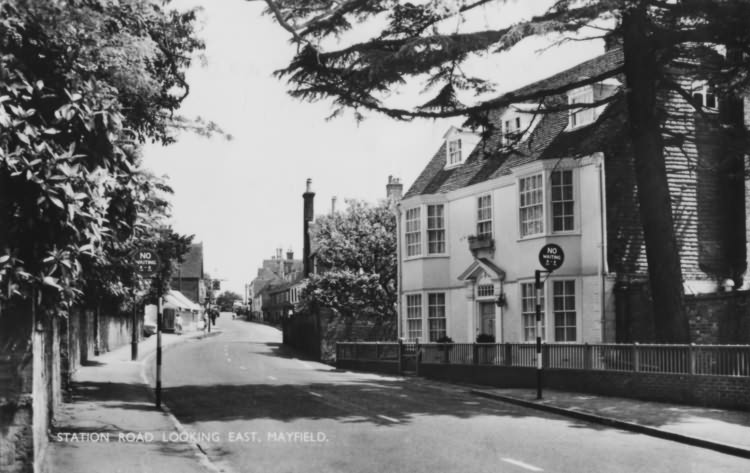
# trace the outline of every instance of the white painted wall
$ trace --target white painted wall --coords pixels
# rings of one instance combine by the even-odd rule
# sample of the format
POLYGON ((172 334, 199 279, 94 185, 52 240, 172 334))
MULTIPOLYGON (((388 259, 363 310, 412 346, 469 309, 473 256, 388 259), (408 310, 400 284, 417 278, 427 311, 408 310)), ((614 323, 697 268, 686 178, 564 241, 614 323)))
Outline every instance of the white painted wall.
MULTIPOLYGON (((464 282, 457 279, 475 260, 468 247, 468 236, 476 234, 477 197, 491 193, 493 205, 493 234, 495 242, 495 253, 490 255, 491 261, 507 273, 503 287, 508 305, 496 311, 497 341, 522 342, 521 291, 519 282, 533 282, 535 269, 542 269, 537 260, 539 251, 546 243, 557 243, 565 252, 565 264, 549 279, 576 279, 577 342, 600 342, 602 338, 602 305, 608 295, 603 298, 601 273, 606 266, 602 257, 602 212, 599 191, 600 170, 596 165, 603 158, 598 155, 577 160, 535 162, 515 169, 513 174, 437 196, 416 196, 402 201, 401 206, 404 211, 415 206, 441 202, 445 205, 447 257, 414 257, 403 260, 403 289, 405 293, 424 292, 423 326, 426 336, 427 326, 426 291, 442 291, 446 293, 447 332, 457 342, 473 342, 477 333, 477 302, 467 298, 464 282), (555 166, 574 169, 574 184, 576 199, 576 230, 563 234, 552 234, 548 231, 543 235, 520 239, 517 178, 538 173, 544 168, 550 169, 555 166)), ((551 342, 553 325, 551 284, 547 284, 545 290, 547 338, 551 342)), ((545 229, 550 229, 549 207, 549 183, 546 179, 545 229)), ((426 252, 426 208, 421 211, 423 236, 422 249, 426 252)))

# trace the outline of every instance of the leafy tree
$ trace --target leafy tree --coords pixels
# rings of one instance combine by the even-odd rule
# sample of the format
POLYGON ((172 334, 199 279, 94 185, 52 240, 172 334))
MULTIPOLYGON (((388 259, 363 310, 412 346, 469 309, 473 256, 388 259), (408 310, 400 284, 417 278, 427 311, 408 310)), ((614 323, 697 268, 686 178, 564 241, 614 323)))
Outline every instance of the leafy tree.
POLYGON ((312 239, 317 243, 316 262, 322 272, 309 278, 301 297, 303 306, 317 305, 335 309, 345 316, 381 317, 386 320, 393 320, 395 316, 394 306, 397 300, 396 283, 396 219, 385 202, 372 206, 360 201, 348 200, 346 211, 318 217, 312 228, 312 239))
POLYGON ((191 238, 172 234, 162 237, 149 237, 158 221, 166 215, 166 203, 158 193, 169 188, 139 167, 139 145, 146 140, 172 142, 170 131, 186 122, 175 122, 174 113, 189 90, 183 76, 193 54, 203 46, 194 33, 195 12, 179 13, 165 10, 149 0, 0 0, 0 224, 0 298, 8 304, 24 305, 20 300, 34 300, 34 305, 51 309, 69 305, 86 290, 99 294, 124 295, 125 287, 134 283, 123 257, 136 242, 150 240, 155 247, 164 246, 169 258, 178 258, 182 245, 191 238))
POLYGON ((489 112, 517 103, 533 101, 544 105, 547 111, 561 110, 547 100, 568 90, 614 77, 624 77, 627 88, 605 101, 585 105, 594 107, 625 96, 636 176, 646 248, 658 341, 686 342, 690 339, 683 303, 682 274, 674 227, 663 148, 666 140, 679 143, 690 139, 668 127, 669 117, 662 103, 665 96, 677 96, 693 106, 712 126, 736 137, 741 135, 741 107, 736 97, 748 89, 748 53, 750 49, 750 31, 747 27, 750 3, 743 0, 550 0, 548 9, 542 14, 508 26, 489 26, 493 14, 500 19, 507 0, 427 0, 403 3, 395 0, 265 0, 267 11, 291 35, 299 50, 288 66, 277 73, 289 82, 291 95, 306 100, 332 99, 336 114, 349 107, 360 117, 363 111, 376 111, 400 120, 465 116, 471 125, 491 126, 489 112), (532 35, 564 41, 607 37, 621 41, 625 64, 605 70, 598 75, 528 93, 493 95, 492 77, 468 74, 466 65, 482 58, 492 60, 532 35), (710 83, 727 106, 718 117, 710 117, 680 79, 685 76, 710 83), (424 96, 410 106, 395 104, 393 91, 414 80, 424 81, 424 96), (362 30, 361 25, 377 25, 379 33, 371 39, 359 41, 353 33, 362 30), (473 22, 477 14, 489 18, 473 22))
POLYGON ((230 291, 224 291, 216 298, 216 303, 222 311, 231 311, 233 307, 234 302, 238 301, 242 301, 242 296, 234 292, 230 291))

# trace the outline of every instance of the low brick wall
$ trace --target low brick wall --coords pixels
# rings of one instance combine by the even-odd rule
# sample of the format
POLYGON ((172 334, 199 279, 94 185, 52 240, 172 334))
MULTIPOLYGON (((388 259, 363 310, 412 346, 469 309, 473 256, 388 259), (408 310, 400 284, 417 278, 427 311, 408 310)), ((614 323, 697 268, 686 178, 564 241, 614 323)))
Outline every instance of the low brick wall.
POLYGON ((459 365, 423 363, 418 366, 418 375, 430 378, 453 382, 458 382, 508 388, 525 387, 535 386, 536 378, 535 370, 526 368, 514 367, 504 367, 484 365, 459 365))
POLYGON ((373 372, 386 374, 399 375, 399 369, 398 362, 392 361, 377 361, 355 360, 336 360, 336 367, 340 369, 373 372))
MULTIPOLYGON (((682 375, 594 370, 545 369, 543 386, 548 388, 646 400, 744 410, 750 409, 750 377, 682 375)), ((470 365, 420 364, 419 369, 420 376, 454 382, 460 382, 500 387, 532 389, 536 387, 536 370, 532 368, 470 365)))

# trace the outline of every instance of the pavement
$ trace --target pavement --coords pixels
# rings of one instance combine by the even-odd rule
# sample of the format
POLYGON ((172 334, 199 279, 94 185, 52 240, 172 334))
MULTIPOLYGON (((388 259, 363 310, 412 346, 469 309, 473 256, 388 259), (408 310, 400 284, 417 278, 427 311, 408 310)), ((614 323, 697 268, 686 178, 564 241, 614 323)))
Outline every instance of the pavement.
MULTIPOLYGON (((73 375, 72 400, 63 404, 51 431, 43 471, 89 473, 171 472, 204 473, 219 470, 197 446, 198 442, 184 435, 189 434, 168 410, 155 408, 152 388, 146 382, 145 372, 152 366, 156 337, 152 336, 139 344, 139 361, 131 361, 129 344, 93 359, 73 375)), ((460 390, 473 395, 540 410, 618 429, 640 433, 750 459, 750 412, 717 409, 642 401, 545 389, 543 400, 536 400, 536 390, 522 389, 499 389, 482 386, 455 385, 419 378, 405 378, 406 383, 436 388, 446 392, 460 390)), ((162 341, 167 361, 170 347, 186 344, 207 335, 199 332, 180 335, 165 334, 162 341)), ((302 366, 306 364, 295 359, 288 361, 302 366)), ((313 394, 318 401, 323 391, 313 394)), ((330 376, 336 376, 337 370, 332 370, 330 376)))
MULTIPOLYGON (((131 362, 131 348, 129 344, 89 360, 72 375, 72 398, 61 405, 50 432, 50 438, 42 468, 43 472, 110 473, 141 473, 178 471, 186 473, 204 473, 212 469, 189 440, 181 437, 171 416, 164 410, 155 407, 153 390, 145 382, 144 372, 147 363, 153 363, 157 337, 153 335, 139 343, 139 359, 131 362)), ((176 344, 222 333, 216 330, 210 334, 191 332, 180 335, 162 334, 163 356, 168 357, 168 350, 176 344)))
POLYGON ((504 388, 500 389, 483 386, 470 386, 468 391, 476 395, 578 419, 709 449, 750 459, 750 412, 654 402, 624 398, 603 396, 547 389, 543 390, 542 399, 538 401, 535 389, 504 388))

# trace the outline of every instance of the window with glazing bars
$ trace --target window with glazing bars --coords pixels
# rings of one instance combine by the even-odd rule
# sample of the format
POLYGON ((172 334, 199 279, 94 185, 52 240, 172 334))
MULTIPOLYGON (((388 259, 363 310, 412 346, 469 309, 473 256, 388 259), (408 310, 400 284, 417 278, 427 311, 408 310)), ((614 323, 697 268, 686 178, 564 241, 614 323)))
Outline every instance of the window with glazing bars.
POLYGON ((445 293, 428 293, 428 312, 429 334, 429 341, 434 342, 446 336, 446 323, 445 300, 445 293))
POLYGON ((552 227, 553 231, 570 231, 574 230, 574 203, 573 172, 570 170, 558 170, 551 173, 551 194, 552 216, 552 227))
POLYGON ((477 295, 478 297, 482 297, 493 296, 494 294, 494 285, 492 284, 482 284, 477 287, 477 295))
POLYGON ((532 176, 519 179, 520 224, 520 232, 522 237, 544 232, 543 217, 543 176, 540 174, 532 176))
POLYGON ((405 216, 406 220, 406 227, 405 231, 407 256, 421 255, 421 236, 420 207, 411 209, 408 209, 405 216))
POLYGON ((448 164, 452 165, 460 163, 462 160, 461 139, 456 139, 449 141, 448 146, 448 164))
POLYGON ((408 340, 413 341, 423 338, 422 331, 422 298, 421 294, 406 295, 407 328, 408 340))
POLYGON ((440 254, 445 253, 445 233, 444 206, 441 204, 437 205, 427 205, 427 232, 428 254, 440 254))
POLYGON ((566 280, 564 281, 553 281, 553 310, 555 330, 555 341, 562 342, 572 342, 576 341, 576 320, 575 297, 575 280, 566 280))
POLYGON ((491 194, 478 197, 477 202, 477 238, 492 238, 492 207, 491 194))
MULTIPOLYGON (((589 105, 578 108, 571 108, 570 113, 570 119, 569 124, 571 128, 575 128, 581 126, 591 123, 595 120, 596 113, 594 108, 589 105)), ((569 99, 569 105, 582 104, 591 104, 594 100, 593 88, 586 88, 577 92, 571 92, 569 99)))

